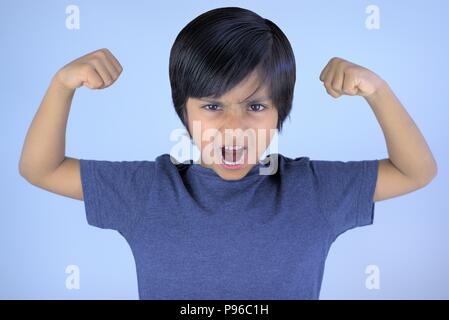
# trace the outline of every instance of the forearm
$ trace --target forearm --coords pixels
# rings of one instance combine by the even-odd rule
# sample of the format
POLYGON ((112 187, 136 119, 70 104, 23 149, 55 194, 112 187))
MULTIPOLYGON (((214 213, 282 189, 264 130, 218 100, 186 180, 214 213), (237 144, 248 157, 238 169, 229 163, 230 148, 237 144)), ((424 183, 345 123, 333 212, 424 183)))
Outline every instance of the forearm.
POLYGON ((36 180, 54 171, 62 162, 65 158, 65 135, 68 116, 75 89, 69 89, 61 85, 56 76, 53 77, 39 108, 33 119, 26 136, 23 147, 19 164, 19 170, 22 176, 30 180, 36 180))
POLYGON ((372 109, 382 129, 386 142, 389 158, 396 168, 408 177, 416 181, 424 183, 430 180, 436 175, 437 169, 437 164, 422 134, 399 100, 385 81, 377 91, 365 98, 372 109))

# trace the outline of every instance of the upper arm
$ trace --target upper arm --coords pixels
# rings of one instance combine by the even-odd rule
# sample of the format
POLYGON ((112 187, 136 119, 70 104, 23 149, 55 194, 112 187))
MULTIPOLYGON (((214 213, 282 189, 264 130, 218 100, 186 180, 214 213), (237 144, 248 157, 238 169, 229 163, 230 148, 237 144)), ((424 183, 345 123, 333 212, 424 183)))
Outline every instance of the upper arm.
POLYGON ((415 180, 410 178, 405 175, 387 158, 379 160, 378 172, 378 176, 374 196, 374 201, 379 201, 384 200, 405 194, 413 191, 418 189, 423 186, 415 180))
POLYGON ((54 193, 65 196, 80 200, 83 200, 83 194, 81 182, 80 171, 80 163, 79 159, 74 158, 66 157, 66 159, 60 164, 58 168, 51 173, 40 179, 38 183, 34 183, 40 187, 54 193))

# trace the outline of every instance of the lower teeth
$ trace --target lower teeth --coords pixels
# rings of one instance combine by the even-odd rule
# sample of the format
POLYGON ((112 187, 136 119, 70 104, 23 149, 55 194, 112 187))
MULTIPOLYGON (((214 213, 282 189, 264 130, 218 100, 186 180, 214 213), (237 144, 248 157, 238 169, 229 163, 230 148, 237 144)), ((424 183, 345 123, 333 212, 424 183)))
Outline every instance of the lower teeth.
POLYGON ((223 159, 223 162, 227 165, 233 165, 233 166, 237 164, 237 162, 229 162, 223 159))
POLYGON ((225 159, 222 155, 222 160, 224 164, 232 166, 234 166, 238 164, 242 164, 243 162, 244 156, 243 152, 242 154, 239 160, 238 160, 234 162, 225 160, 225 159))

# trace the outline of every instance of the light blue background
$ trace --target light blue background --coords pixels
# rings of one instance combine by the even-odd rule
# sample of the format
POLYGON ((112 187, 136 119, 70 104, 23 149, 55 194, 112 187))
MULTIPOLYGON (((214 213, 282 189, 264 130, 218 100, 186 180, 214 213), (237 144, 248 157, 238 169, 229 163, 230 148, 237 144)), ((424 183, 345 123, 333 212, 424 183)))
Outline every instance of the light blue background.
POLYGON ((138 298, 134 261, 129 246, 117 232, 92 228, 86 221, 83 202, 53 194, 27 183, 18 173, 18 162, 25 135, 53 74, 69 61, 101 47, 109 48, 125 68, 121 77, 112 87, 97 92, 82 88, 77 91, 70 113, 66 139, 66 155, 79 158, 117 160, 152 160, 158 155, 168 152, 173 144, 168 138, 171 131, 182 126, 172 107, 168 73, 169 51, 177 34, 188 22, 207 10, 228 5, 248 8, 273 21, 284 31, 293 46, 297 63, 297 81, 291 118, 280 137, 280 152, 291 157, 308 156, 313 159, 336 160, 380 159, 387 156, 384 137, 372 111, 363 98, 346 96, 335 100, 327 94, 318 77, 330 57, 339 56, 373 70, 389 83, 425 136, 439 165, 439 175, 428 187, 406 195, 376 203, 374 226, 356 229, 344 234, 334 243, 327 261, 320 299, 386 299, 449 298, 448 143, 448 29, 449 1, 192 1, 1 1, 0 6, 0 91, 1 174, 0 231, 0 298, 43 299, 138 298), (373 264, 380 268, 380 290, 368 290, 365 286, 365 267, 373 264), (366 5, 377 4, 380 9, 380 30, 365 29, 366 5), (66 290, 66 265, 78 265, 81 273, 80 290, 66 290), (71 3, 80 7, 80 30, 67 30, 65 9, 71 3))

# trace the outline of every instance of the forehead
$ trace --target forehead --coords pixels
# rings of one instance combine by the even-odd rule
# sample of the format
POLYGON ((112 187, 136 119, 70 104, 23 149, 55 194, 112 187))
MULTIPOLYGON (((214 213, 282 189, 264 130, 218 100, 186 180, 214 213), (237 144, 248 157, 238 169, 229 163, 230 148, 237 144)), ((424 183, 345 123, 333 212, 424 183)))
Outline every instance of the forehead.
POLYGON ((230 90, 221 96, 217 97, 209 96, 211 97, 203 97, 203 99, 218 100, 222 101, 226 103, 240 103, 246 100, 259 99, 261 98, 266 99, 270 99, 270 94, 269 89, 266 84, 263 84, 259 76, 256 71, 254 71, 244 79, 230 90))

